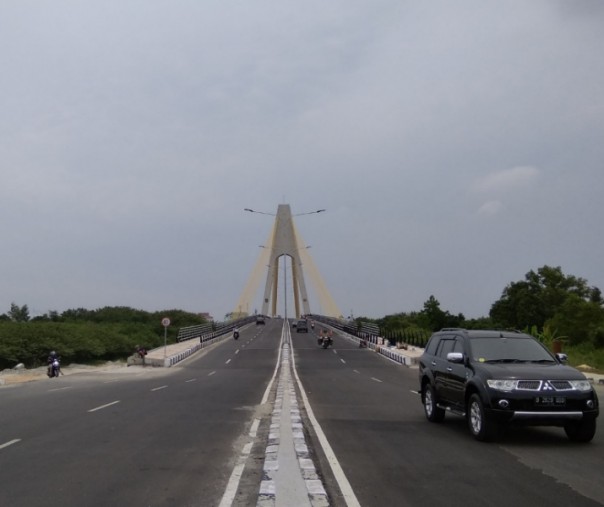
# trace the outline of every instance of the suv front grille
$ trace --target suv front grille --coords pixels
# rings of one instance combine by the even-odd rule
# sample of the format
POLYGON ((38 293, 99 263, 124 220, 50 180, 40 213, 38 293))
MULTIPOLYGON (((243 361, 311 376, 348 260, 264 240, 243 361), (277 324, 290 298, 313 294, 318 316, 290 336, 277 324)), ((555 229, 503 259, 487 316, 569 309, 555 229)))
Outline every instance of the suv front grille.
POLYGON ((516 388, 517 390, 536 391, 569 391, 574 389, 568 380, 551 380, 547 381, 535 380, 519 380, 516 388))
POLYGON ((556 381, 551 381, 549 382, 551 386, 553 386, 555 390, 559 391, 564 390, 572 390, 573 388, 569 382, 568 381, 560 380, 554 380, 556 381))
POLYGON ((535 380, 519 380, 517 385, 517 389, 520 390, 524 390, 537 391, 541 388, 542 382, 543 381, 535 380))

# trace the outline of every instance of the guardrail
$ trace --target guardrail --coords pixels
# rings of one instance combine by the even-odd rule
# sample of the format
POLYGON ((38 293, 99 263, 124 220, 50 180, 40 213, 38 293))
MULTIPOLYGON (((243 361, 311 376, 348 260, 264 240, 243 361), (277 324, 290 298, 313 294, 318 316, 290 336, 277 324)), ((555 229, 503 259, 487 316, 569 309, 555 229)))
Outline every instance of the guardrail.
POLYGON ((205 324, 197 325, 180 328, 176 340, 178 342, 180 342, 195 338, 199 338, 206 334, 210 334, 213 330, 213 323, 207 323, 205 324))
POLYGON ((369 323, 362 323, 360 331, 353 326, 337 319, 318 315, 313 315, 308 317, 309 318, 340 331, 340 335, 356 343, 360 346, 364 345, 368 348, 402 365, 410 366, 416 363, 416 358, 406 355, 397 349, 391 349, 386 344, 386 339, 375 334, 380 331, 378 327, 369 323))

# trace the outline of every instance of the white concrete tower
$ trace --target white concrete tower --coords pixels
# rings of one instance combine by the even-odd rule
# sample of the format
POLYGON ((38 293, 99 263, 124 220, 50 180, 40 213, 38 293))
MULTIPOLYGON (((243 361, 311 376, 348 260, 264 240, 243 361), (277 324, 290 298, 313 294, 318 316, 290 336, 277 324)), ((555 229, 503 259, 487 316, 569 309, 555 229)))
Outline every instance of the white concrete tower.
POLYGON ((271 244, 268 271, 262 305, 262 314, 269 315, 269 302, 272 302, 270 315, 277 315, 277 292, 279 276, 279 258, 285 256, 291 257, 292 277, 295 313, 295 317, 300 317, 300 296, 302 300, 303 314, 310 314, 310 309, 300 254, 300 249, 294 227, 290 206, 286 204, 280 204, 277 211, 271 244))
MULTIPOLYGON (((268 269, 261 307, 262 314, 276 316, 279 279, 279 259, 282 258, 284 270, 282 285, 285 306, 288 293, 293 294, 295 317, 311 313, 305 278, 305 269, 310 278, 319 304, 313 313, 340 318, 342 314, 329 293, 305 245, 294 224, 293 217, 326 211, 320 210, 292 215, 289 204, 278 205, 277 214, 261 212, 246 208, 245 211, 275 216, 274 224, 268 239, 233 312, 229 315, 234 319, 249 314, 251 310, 258 307, 254 303, 258 295, 258 290, 267 265, 268 269), (289 276, 286 275, 287 257, 291 258, 291 278, 293 287, 287 287, 289 276)), ((287 315, 291 317, 290 312, 283 308, 287 315)))

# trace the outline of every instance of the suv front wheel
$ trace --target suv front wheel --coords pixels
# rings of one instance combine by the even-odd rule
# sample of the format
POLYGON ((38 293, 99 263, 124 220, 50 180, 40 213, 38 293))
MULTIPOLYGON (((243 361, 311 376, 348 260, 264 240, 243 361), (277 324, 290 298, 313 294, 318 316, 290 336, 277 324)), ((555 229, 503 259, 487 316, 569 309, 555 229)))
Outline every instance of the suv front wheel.
POLYGON ((475 393, 470 396, 467 408, 467 420, 470 431, 475 438, 480 441, 491 441, 496 439, 500 435, 502 427, 497 422, 487 419, 483 403, 479 395, 475 393))
POLYGON ((588 442, 592 440, 595 435, 596 429, 596 422, 595 418, 591 418, 575 422, 569 423, 563 427, 568 437, 571 441, 578 442, 588 442))
POLYGON ((443 422, 445 415, 445 410, 437 406, 436 399, 435 391, 431 384, 426 383, 423 390, 423 398, 425 415, 430 422, 443 422))

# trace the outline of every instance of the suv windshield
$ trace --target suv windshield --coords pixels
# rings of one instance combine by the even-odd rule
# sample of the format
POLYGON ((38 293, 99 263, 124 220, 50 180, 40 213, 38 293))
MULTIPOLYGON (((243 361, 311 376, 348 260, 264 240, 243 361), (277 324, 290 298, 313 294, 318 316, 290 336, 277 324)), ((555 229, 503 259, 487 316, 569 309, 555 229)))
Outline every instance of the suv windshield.
POLYGON ((555 362, 552 356, 534 339, 519 337, 504 337, 500 338, 486 337, 473 337, 470 342, 471 344, 471 355, 474 360, 481 362, 555 362))

